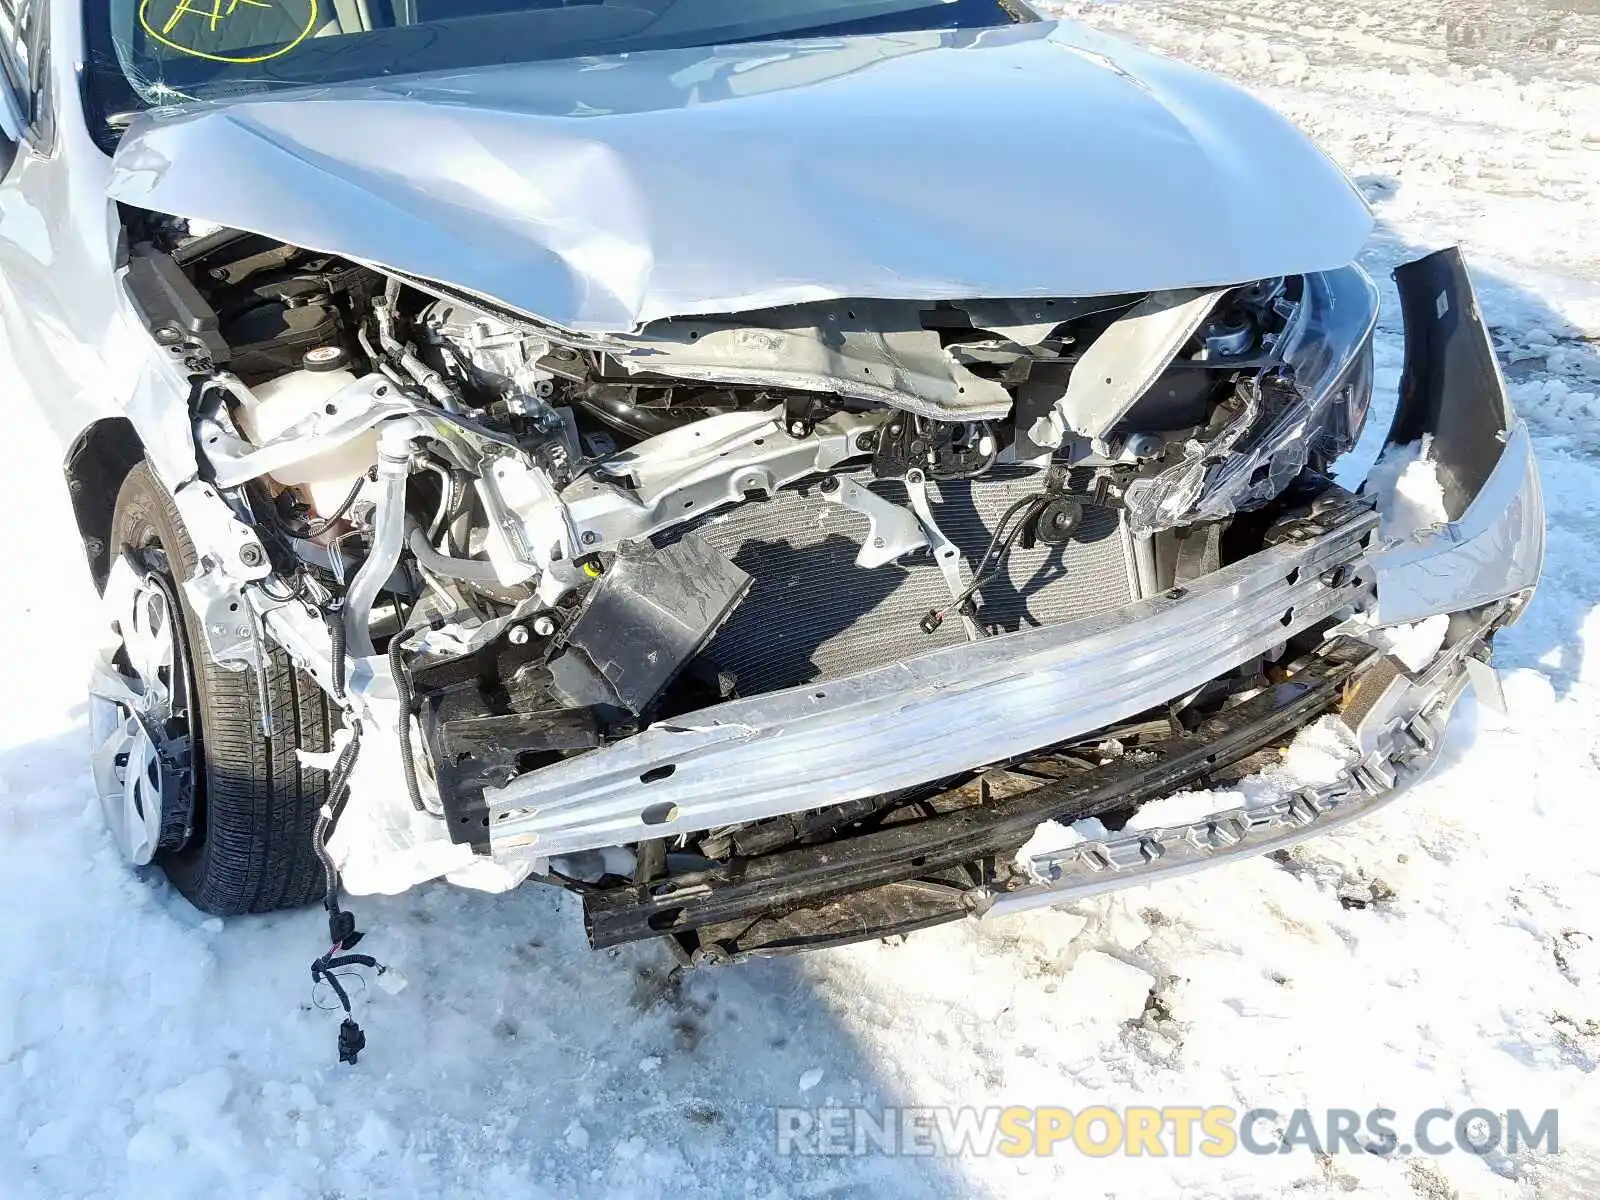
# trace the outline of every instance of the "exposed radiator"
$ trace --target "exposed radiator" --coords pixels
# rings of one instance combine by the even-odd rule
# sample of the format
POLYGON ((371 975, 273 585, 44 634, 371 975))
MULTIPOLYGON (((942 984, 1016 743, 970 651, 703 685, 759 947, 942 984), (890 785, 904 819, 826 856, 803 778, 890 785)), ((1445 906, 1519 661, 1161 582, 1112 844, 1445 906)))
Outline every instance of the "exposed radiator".
MULTIPOLYGON (((932 636, 918 626, 929 609, 949 609, 950 594, 928 551, 867 571, 853 563, 869 526, 866 517, 824 500, 814 482, 745 504, 691 526, 753 578, 753 587, 704 652, 711 663, 737 677, 739 694, 748 695, 836 677, 966 640, 963 623, 953 616, 932 636)), ((1014 548, 1004 569, 984 588, 980 622, 1007 631, 1103 612, 1132 600, 1130 549, 1116 513, 1088 506, 1076 539, 1066 547, 1014 548)), ((1040 472, 1014 468, 973 480, 930 484, 934 516, 945 535, 963 551, 968 578, 1006 510, 1015 502, 1040 490, 1040 472)), ((864 474, 854 477, 898 504, 907 502, 904 487, 896 481, 872 481, 864 474)))

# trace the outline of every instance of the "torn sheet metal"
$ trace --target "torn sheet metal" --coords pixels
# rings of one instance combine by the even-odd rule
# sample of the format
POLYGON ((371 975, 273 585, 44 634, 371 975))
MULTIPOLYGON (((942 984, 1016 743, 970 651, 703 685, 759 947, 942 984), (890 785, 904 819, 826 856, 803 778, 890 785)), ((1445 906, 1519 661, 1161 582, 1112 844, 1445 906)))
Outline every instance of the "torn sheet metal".
POLYGON ((145 114, 121 141, 109 193, 127 204, 252 231, 466 289, 573 330, 625 332, 664 317, 731 312, 848 297, 939 299, 1099 295, 1221 285, 1339 266, 1354 257, 1372 227, 1369 209, 1351 184, 1292 124, 1228 83, 1069 23, 1033 22, 1001 28, 746 44, 532 63, 303 90, 145 114))
POLYGON ((1000 383, 978 376, 955 360, 942 346, 939 333, 919 327, 917 305, 859 300, 846 309, 843 305, 785 307, 727 322, 673 320, 651 327, 640 337, 626 339, 626 350, 615 359, 630 374, 662 374, 676 378, 835 393, 853 399, 881 403, 939 420, 993 420, 1005 416, 1011 409, 1011 395, 1000 383))
POLYGON ((1019 300, 914 301, 910 300, 849 299, 764 309, 723 320, 671 319, 651 323, 636 336, 611 338, 616 366, 635 377, 646 375, 823 392, 886 405, 936 420, 998 420, 1011 412, 1012 397, 1002 383, 969 370, 969 363, 984 363, 991 373, 1024 358, 1056 359, 1063 348, 1051 340, 1064 324, 1091 314, 1139 304, 1139 294, 1101 297, 1048 297, 1019 300), (952 332, 960 339, 946 346, 945 335, 952 332), (988 336, 966 341, 970 333, 988 336))
POLYGON ((1029 430, 1036 445, 1060 447, 1069 430, 1088 438, 1104 438, 1158 378, 1215 307, 1227 289, 1156 291, 1115 321, 1083 353, 1072 373, 1064 396, 1057 401, 1053 412, 1029 430))

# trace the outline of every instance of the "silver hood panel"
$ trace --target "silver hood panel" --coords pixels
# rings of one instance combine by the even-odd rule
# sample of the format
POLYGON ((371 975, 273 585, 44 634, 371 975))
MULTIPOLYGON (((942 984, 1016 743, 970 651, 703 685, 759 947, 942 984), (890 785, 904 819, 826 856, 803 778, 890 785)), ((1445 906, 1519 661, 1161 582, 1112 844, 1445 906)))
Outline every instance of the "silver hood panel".
POLYGON ((240 228, 460 287, 574 330, 623 332, 665 316, 729 312, 842 297, 924 299, 1065 296, 1209 286, 1339 266, 1353 258, 1371 228, 1370 212, 1343 175, 1284 119, 1227 83, 1072 24, 1044 22, 994 29, 763 43, 536 63, 189 106, 146 115, 126 134, 115 160, 111 196, 139 207, 240 228))

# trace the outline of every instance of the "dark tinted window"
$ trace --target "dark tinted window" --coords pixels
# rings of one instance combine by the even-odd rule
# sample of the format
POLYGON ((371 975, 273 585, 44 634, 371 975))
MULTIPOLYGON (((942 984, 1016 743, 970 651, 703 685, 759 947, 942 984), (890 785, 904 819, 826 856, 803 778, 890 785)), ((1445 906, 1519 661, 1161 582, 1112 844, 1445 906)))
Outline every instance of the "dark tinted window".
MULTIPOLYGON (((120 98, 149 104, 225 96, 271 88, 563 57, 803 36, 993 26, 1019 19, 1022 13, 1012 0, 105 0, 107 17, 89 0, 92 63, 98 74, 114 69, 123 77, 120 98)), ((104 91, 118 91, 117 80, 101 79, 104 91)))

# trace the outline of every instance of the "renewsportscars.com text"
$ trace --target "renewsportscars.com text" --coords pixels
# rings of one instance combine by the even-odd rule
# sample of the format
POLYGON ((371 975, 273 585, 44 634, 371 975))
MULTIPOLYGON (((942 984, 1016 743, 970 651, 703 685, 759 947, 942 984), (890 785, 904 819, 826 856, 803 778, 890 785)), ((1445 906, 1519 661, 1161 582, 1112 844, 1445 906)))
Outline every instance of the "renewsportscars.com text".
POLYGON ((1263 1107, 1241 1111, 1229 1106, 1093 1106, 1074 1111, 1061 1106, 978 1108, 900 1107, 870 1108, 779 1108, 775 1110, 776 1149, 780 1155, 853 1156, 882 1155, 1046 1157, 1065 1152, 1100 1158, 1120 1154, 1134 1157, 1262 1155, 1291 1153, 1413 1155, 1513 1153, 1524 1148, 1559 1151, 1559 1113, 1552 1111, 1431 1108, 1405 1120, 1389 1108, 1274 1111, 1263 1107))

